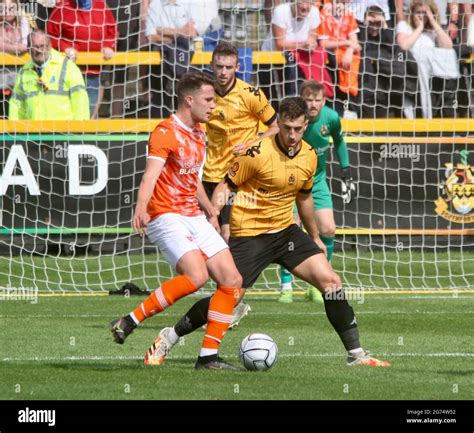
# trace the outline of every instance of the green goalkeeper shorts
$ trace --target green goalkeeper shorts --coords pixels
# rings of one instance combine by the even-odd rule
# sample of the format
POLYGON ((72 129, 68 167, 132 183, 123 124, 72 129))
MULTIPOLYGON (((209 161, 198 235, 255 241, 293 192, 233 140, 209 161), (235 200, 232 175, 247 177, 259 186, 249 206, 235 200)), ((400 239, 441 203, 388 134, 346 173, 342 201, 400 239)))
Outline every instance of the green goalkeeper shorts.
POLYGON ((325 177, 321 177, 320 179, 316 178, 313 186, 312 191, 314 206, 315 210, 324 209, 333 209, 333 203, 331 193, 327 181, 325 177))
MULTIPOLYGON (((314 206, 315 210, 324 209, 333 209, 333 203, 331 194, 329 188, 328 184, 325 177, 320 178, 315 180, 313 186, 312 191, 314 206)), ((298 213, 297 207, 295 202, 294 209, 294 213, 298 213)))

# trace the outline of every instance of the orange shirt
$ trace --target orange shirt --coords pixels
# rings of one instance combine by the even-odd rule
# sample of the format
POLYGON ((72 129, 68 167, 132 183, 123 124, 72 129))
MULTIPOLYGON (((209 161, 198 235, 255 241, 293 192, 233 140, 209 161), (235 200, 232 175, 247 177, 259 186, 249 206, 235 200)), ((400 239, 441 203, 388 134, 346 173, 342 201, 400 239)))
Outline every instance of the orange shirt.
POLYGON ((332 11, 333 5, 330 3, 326 3, 323 7, 321 13, 320 12, 321 23, 317 30, 318 39, 323 40, 329 40, 338 41, 347 40, 349 35, 359 32, 359 28, 356 20, 344 4, 340 3, 336 4, 336 8, 341 8, 343 11, 342 15, 339 19, 334 17, 332 11))
POLYGON ((157 126, 150 136, 148 147, 148 158, 163 160, 165 164, 155 186, 152 197, 148 205, 147 211, 152 219, 166 213, 175 213, 187 216, 194 216, 202 214, 196 195, 199 171, 204 159, 205 147, 205 133, 200 124, 196 124, 192 129, 183 124, 176 116, 172 115, 157 126))

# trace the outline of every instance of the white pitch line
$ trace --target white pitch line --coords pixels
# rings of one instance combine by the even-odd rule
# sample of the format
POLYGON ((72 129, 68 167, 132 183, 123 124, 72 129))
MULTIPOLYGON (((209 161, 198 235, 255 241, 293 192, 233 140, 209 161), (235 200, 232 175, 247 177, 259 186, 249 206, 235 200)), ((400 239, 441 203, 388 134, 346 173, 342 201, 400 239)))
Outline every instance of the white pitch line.
MULTIPOLYGON (((357 315, 393 315, 416 314, 437 315, 447 314, 452 315, 473 315, 474 311, 427 311, 413 310, 409 311, 397 310, 377 310, 375 311, 361 311, 357 312, 357 315)), ((45 314, 43 315, 39 314, 37 315, 20 316, 12 315, 0 315, 0 319, 22 319, 26 320, 30 319, 51 318, 57 319, 88 318, 104 318, 113 319, 113 317, 108 314, 77 314, 63 315, 45 314)), ((297 316, 326 315, 325 311, 296 312, 288 311, 289 309, 284 310, 286 311, 268 312, 260 312, 252 310, 249 314, 252 316, 263 316, 286 315, 297 316)), ((182 316, 182 313, 161 313, 158 317, 163 317, 182 316)))
POLYGON ((2 362, 41 362, 48 362, 71 361, 106 361, 115 360, 119 361, 124 360, 142 360, 144 356, 80 356, 58 357, 39 357, 27 357, 26 358, 12 357, 2 358, 2 362))
MULTIPOLYGON (((71 356, 67 357, 26 357, 22 358, 16 357, 6 357, 1 359, 1 362, 56 362, 67 361, 71 362, 78 361, 127 361, 142 360, 144 356, 71 356)), ((423 353, 407 352, 405 353, 381 353, 376 355, 383 357, 400 357, 398 358, 408 357, 447 358, 469 358, 474 357, 474 352, 449 352, 423 353)), ((279 354, 279 358, 292 358, 296 357, 305 358, 317 358, 340 357, 346 356, 346 353, 333 353, 287 353, 279 354)), ((170 356, 169 360, 194 360, 194 357, 184 356, 170 356)))

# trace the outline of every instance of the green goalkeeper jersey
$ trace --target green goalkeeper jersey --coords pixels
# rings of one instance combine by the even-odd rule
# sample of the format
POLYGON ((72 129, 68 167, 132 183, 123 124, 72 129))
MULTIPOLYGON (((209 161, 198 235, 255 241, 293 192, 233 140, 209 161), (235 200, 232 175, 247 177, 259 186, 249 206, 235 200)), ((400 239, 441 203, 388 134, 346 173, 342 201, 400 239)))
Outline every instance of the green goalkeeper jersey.
POLYGON ((319 114, 308 126, 304 134, 304 140, 308 142, 317 152, 318 160, 317 170, 315 176, 315 182, 326 178, 326 161, 330 146, 330 137, 332 137, 338 159, 342 168, 349 167, 349 158, 346 144, 342 132, 342 128, 340 118, 337 112, 326 106, 324 106, 319 114))

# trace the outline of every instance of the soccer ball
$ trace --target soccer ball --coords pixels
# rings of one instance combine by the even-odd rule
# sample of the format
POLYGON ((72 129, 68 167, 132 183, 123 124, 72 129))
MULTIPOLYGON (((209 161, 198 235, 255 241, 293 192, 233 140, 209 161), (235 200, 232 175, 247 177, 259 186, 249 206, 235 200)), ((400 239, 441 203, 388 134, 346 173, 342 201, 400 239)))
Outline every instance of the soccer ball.
POLYGON ((239 356, 240 360, 247 370, 256 371, 264 371, 269 369, 273 366, 277 359, 278 349, 276 344, 270 336, 260 333, 254 333, 244 338, 240 346, 239 356))

